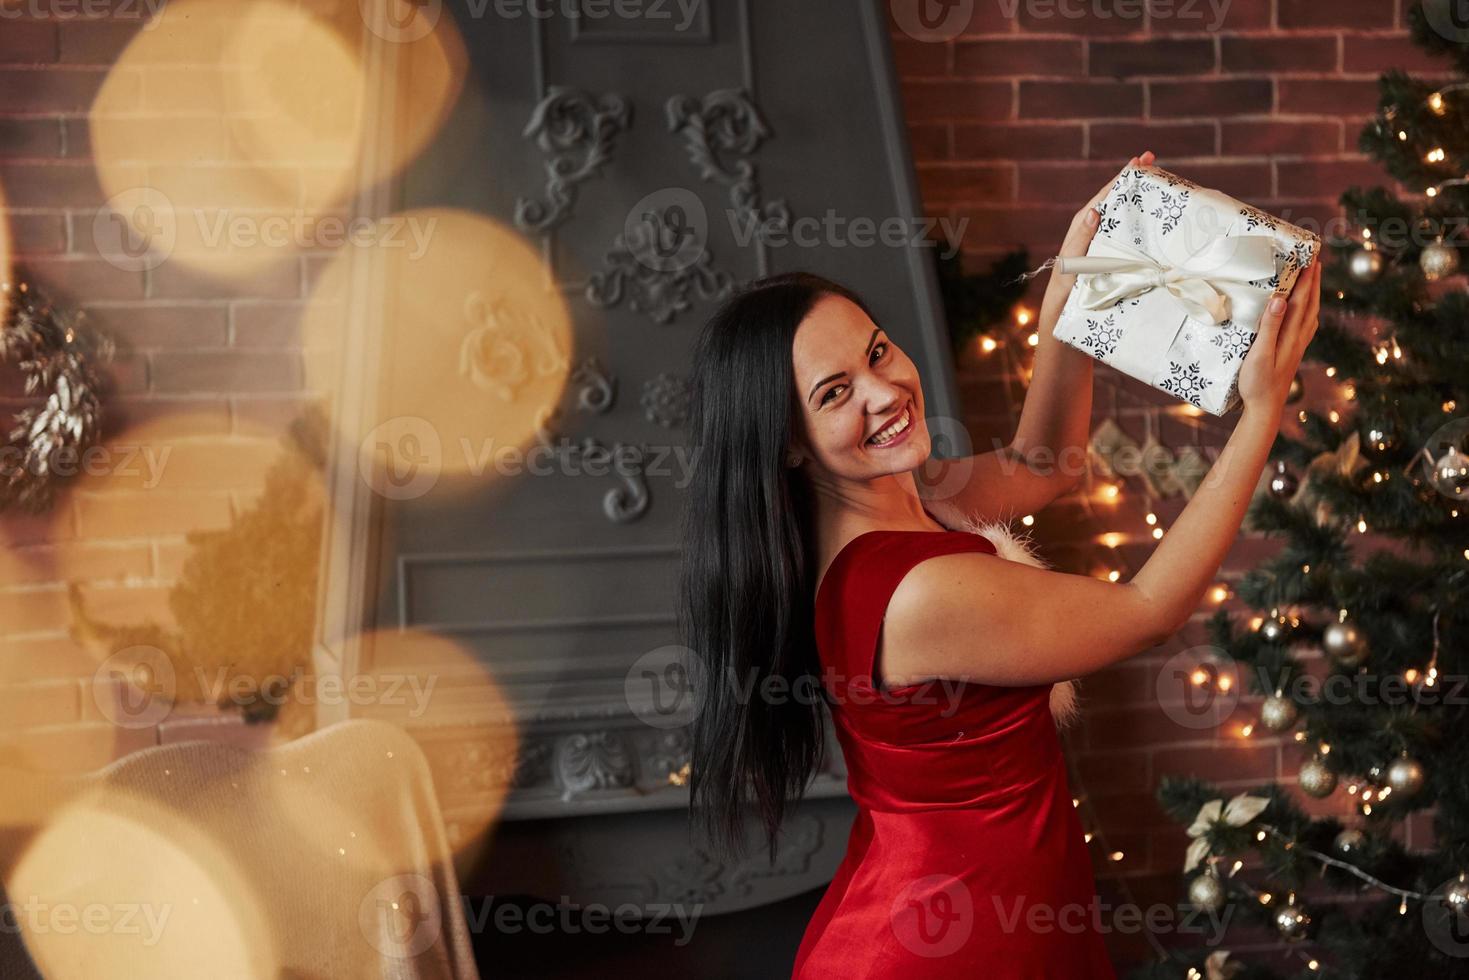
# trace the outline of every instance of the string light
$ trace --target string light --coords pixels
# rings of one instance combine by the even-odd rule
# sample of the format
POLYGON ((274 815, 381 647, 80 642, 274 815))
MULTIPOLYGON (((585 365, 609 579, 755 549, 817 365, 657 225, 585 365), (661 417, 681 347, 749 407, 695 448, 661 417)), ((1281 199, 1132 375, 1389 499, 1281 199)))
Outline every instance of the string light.
POLYGON ((998 346, 998 342, 992 337, 986 334, 980 336, 979 343, 981 350, 985 353, 992 353, 998 346))

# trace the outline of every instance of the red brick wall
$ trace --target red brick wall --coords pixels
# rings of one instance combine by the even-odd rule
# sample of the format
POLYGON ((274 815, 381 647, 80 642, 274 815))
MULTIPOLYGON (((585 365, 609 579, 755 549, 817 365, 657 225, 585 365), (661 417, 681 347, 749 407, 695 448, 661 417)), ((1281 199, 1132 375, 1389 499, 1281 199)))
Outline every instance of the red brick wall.
MULTIPOLYGON (((1435 69, 1403 28, 1405 0, 1234 0, 1218 22, 1206 4, 1148 4, 1149 17, 1136 16, 1142 2, 974 2, 967 26, 953 36, 919 40, 902 29, 901 0, 892 0, 893 42, 925 211, 969 221, 963 243, 970 272, 1017 245, 1029 248, 1033 266, 1053 254, 1074 213, 1135 154, 1152 149, 1159 165, 1319 231, 1340 210, 1336 198, 1351 183, 1394 185, 1379 166, 1356 149, 1358 133, 1377 107, 1377 73, 1395 65, 1422 75, 1435 69)), ((1215 609, 1209 604, 1179 638, 1084 681, 1088 713, 1068 745, 1090 807, 1085 812, 1123 860, 1098 862, 1105 897, 1121 900, 1116 881, 1125 879, 1139 904, 1176 903, 1186 837, 1153 802, 1156 783, 1164 774, 1197 774, 1234 793, 1271 778, 1291 784, 1303 755, 1280 737, 1239 737, 1237 727, 1257 716, 1257 698, 1244 699, 1223 731, 1183 729, 1160 708, 1155 685, 1160 665, 1181 649, 1208 641, 1201 621, 1215 609)), ((1048 555, 1067 571, 1136 570, 1154 546, 1142 516, 1151 508, 1165 528, 1184 505, 1182 498, 1149 501, 1135 477, 1118 504, 1071 497, 1036 518, 1035 533, 1048 555), (1096 540, 1106 530, 1127 536, 1115 555, 1096 540)), ((1166 447, 1220 447, 1234 421, 1181 414, 1177 403, 1106 368, 1098 368, 1094 422, 1113 416, 1141 443, 1149 415, 1166 447)), ((967 421, 978 445, 1011 437, 1023 395, 1023 330, 994 353, 967 352, 960 367, 967 421)), ((1226 583, 1278 546, 1245 536, 1231 553, 1219 580, 1226 583)), ((1339 386, 1308 365, 1306 404, 1323 405, 1341 397, 1339 386)), ((1139 935, 1112 935, 1119 962, 1149 955, 1139 935)), ((1026 302, 1036 310, 1047 279, 1040 276, 1026 302)), ((1313 810, 1345 813, 1341 794, 1313 810)))
MULTIPOLYGON (((112 108, 137 115, 138 148, 156 160, 206 142, 195 138, 220 126, 220 72, 211 66, 208 29, 201 27, 198 44, 128 63, 122 53, 142 32, 151 3, 3 4, 0 26, 0 189, 11 257, 66 308, 77 310, 119 343, 105 427, 110 447, 146 445, 171 452, 160 484, 144 486, 136 464, 114 455, 97 475, 85 477, 48 512, 34 517, 12 509, 0 515, 0 734, 16 741, 23 762, 41 761, 49 768, 92 768, 132 749, 196 732, 212 719, 177 715, 159 729, 114 726, 92 689, 92 674, 103 654, 71 639, 65 582, 79 582, 93 615, 107 623, 173 622, 167 593, 188 553, 187 532, 222 528, 257 496, 280 434, 307 402, 296 320, 322 256, 317 252, 281 250, 247 276, 210 278, 175 260, 148 271, 129 270, 102 257, 92 223, 109 196, 93 146, 94 123, 108 116, 93 105, 109 76, 121 86, 112 108), (86 6, 103 16, 79 16, 86 6)), ((228 140, 220 139, 216 151, 190 154, 187 164, 211 181, 230 153, 228 140)), ((16 390, 0 390, 0 411, 8 424, 16 390)))

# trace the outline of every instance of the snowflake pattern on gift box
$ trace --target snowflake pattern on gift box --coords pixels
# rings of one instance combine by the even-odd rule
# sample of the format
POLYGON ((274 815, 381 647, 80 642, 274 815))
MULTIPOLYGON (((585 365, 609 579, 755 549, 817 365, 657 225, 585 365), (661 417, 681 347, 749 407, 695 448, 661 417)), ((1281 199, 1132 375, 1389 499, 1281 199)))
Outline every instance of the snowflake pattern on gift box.
POLYGON ((1169 375, 1158 383, 1158 387, 1162 390, 1196 405, 1202 407, 1198 396, 1208 388, 1209 380, 1202 375, 1199 361, 1194 361, 1183 364, 1169 361, 1169 375))
POLYGON ((1226 364, 1231 363, 1246 353, 1254 336, 1251 332, 1235 324, 1230 320, 1221 322, 1210 338, 1210 343, 1219 348, 1223 354, 1226 364))
POLYGON ((1086 320, 1087 326, 1086 333, 1077 342, 1092 356, 1100 359, 1110 356, 1116 349, 1122 335, 1122 329, 1116 323, 1115 314, 1108 314, 1105 319, 1099 322, 1090 318, 1086 320))
POLYGON ((1253 231, 1258 228, 1263 228, 1276 233, 1279 229, 1277 219, 1267 213, 1248 205, 1243 205, 1239 211, 1239 215, 1244 217, 1246 230, 1253 231))
POLYGON ((1199 186, 1194 182, 1186 178, 1167 172, 1163 172, 1162 178, 1170 188, 1182 187, 1191 190, 1198 190, 1199 186))
POLYGON ((1295 260, 1293 253, 1282 253, 1277 247, 1274 251, 1275 267, 1277 271, 1270 277, 1265 279, 1251 280, 1250 285, 1263 289, 1267 289, 1273 291, 1279 288, 1282 276, 1288 264, 1293 264, 1295 260))
POLYGON ((1161 199, 1161 204, 1150 213, 1152 217, 1161 221, 1164 235, 1175 229, 1181 220, 1189 198, 1188 190, 1182 190, 1176 196, 1165 191, 1160 191, 1161 199))

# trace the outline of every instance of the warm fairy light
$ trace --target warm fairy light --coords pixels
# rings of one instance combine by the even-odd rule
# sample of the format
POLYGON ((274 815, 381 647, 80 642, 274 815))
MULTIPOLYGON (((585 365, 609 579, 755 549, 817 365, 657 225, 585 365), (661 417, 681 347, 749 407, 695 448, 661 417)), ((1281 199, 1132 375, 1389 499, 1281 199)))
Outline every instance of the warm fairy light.
POLYGON ((1443 412, 1448 413, 1452 413, 1456 407, 1456 402, 1453 400, 1447 400, 1441 405, 1443 412))
POLYGON ((1119 485, 1114 483, 1108 483, 1101 486, 1101 494, 1105 499, 1114 500, 1120 496, 1123 488, 1119 485))
POLYGON ((1123 851, 1120 850, 1112 852, 1109 856, 1113 862, 1119 862, 1123 860, 1125 855, 1123 851))
POLYGON ((1335 376, 1337 372, 1336 368, 1333 366, 1328 366, 1325 370, 1325 375, 1330 378, 1335 376))
POLYGON ((1108 572, 1107 577, 1108 581, 1114 583, 1120 580, 1120 571, 1113 569, 1108 572))
POLYGON ((1073 796, 1072 800, 1072 804, 1074 808, 1078 808, 1080 804, 1079 798, 1073 796))
POLYGON ((1033 525, 1035 520, 1034 515, 1029 515, 1029 514, 1022 517, 1021 521, 1023 525, 1028 527, 1033 525))
POLYGON ((1436 197, 1438 193, 1437 186, 1431 186, 1425 189, 1425 195, 1429 197, 1436 197))
POLYGON ((1407 911, 1407 901, 1406 897, 1403 897, 1400 902, 1399 913, 1401 915, 1405 915, 1407 911))
POLYGON ((1354 796, 1358 793, 1360 785, 1353 783, 1348 786, 1348 794, 1354 796))
POLYGON ((1373 479, 1374 483, 1382 483, 1384 479, 1384 474, 1380 471, 1375 471, 1373 474, 1373 479))
POLYGON ((1372 807, 1368 804, 1364 804, 1361 809, 1362 815, 1370 815, 1372 812, 1372 807))
POLYGON ((1247 723, 1241 726, 1240 733, 1242 737, 1250 737, 1253 731, 1253 723, 1247 723))
POLYGON ((1319 969, 1319 961, 1315 959, 1310 959, 1308 962, 1308 968, 1314 971, 1319 969))
POLYGON ((1250 626, 1251 630, 1258 630, 1263 623, 1263 617, 1255 616, 1250 621, 1250 626))
POLYGON ((998 345, 995 339, 988 335, 981 335, 979 342, 980 348, 985 353, 989 353, 994 351, 998 345))
POLYGON ((1031 321, 1032 316, 1031 311, 1027 308, 1022 306, 1017 309, 1016 314, 1016 322, 1021 326, 1027 326, 1031 321))
POLYGON ((1392 786, 1382 787, 1378 794, 1379 800, 1385 799, 1392 791, 1392 786))
POLYGON ((1228 588, 1223 585, 1215 585, 1210 592, 1210 597, 1216 604, 1224 601, 1228 598, 1229 592, 1228 588))
POLYGON ((1232 687, 1232 682, 1230 674, 1220 674, 1216 687, 1221 692, 1228 692, 1232 687))
POLYGON ((1318 750, 1320 755, 1327 755, 1331 752, 1331 747, 1329 743, 1323 742, 1319 744, 1318 750))
POLYGON ((1039 340, 1038 333, 1032 331, 1027 338, 1027 343, 1032 347, 1037 347, 1039 340))
POLYGON ((1125 536, 1119 532, 1107 532, 1099 536, 1100 543, 1109 548, 1115 548, 1125 540, 1125 536))
POLYGON ((1084 832, 1084 840, 1086 843, 1090 843, 1094 836, 1092 832, 1084 832))
POLYGON ((1434 92, 1427 98, 1427 105, 1434 114, 1442 116, 1445 112, 1445 103, 1441 92, 1434 92))
POLYGON ((1355 400, 1357 393, 1355 384, 1351 383, 1347 383, 1344 387, 1343 391, 1343 395, 1346 400, 1355 400))
POLYGON ((1158 540, 1162 538, 1164 534, 1164 529, 1160 527, 1158 528, 1153 528, 1152 535, 1155 540, 1158 540))
POLYGON ((1311 568, 1310 564, 1302 564, 1302 574, 1310 574, 1311 568))
POLYGON ((1196 686, 1200 686, 1207 682, 1208 678, 1208 673, 1201 668, 1196 668, 1190 675, 1191 682, 1196 686))
POLYGON ((1262 830, 1257 832, 1257 841, 1263 842, 1266 838, 1266 833, 1262 830))
POLYGON ((1308 417, 1307 413, 1304 409, 1298 412, 1298 417, 1301 422, 1306 422, 1308 417))
POLYGON ((1304 742, 1306 739, 1306 733, 1303 731, 1297 731, 1294 736, 1294 740, 1297 742, 1304 742))
POLYGON ((1394 359, 1402 359, 1403 353, 1395 338, 1391 341, 1391 354, 1394 359))
MULTIPOLYGON (((1259 896, 1259 900, 1262 905, 1268 904, 1274 899, 1270 892, 1261 892, 1259 896)), ((1263 839, 1263 833, 1260 838, 1263 839)))
POLYGON ((1412 684, 1418 680, 1419 674, 1418 670, 1415 668, 1410 668, 1404 672, 1404 678, 1407 683, 1412 684))
POLYGON ((1365 519, 1359 519, 1356 526, 1359 533, 1366 533, 1368 526, 1365 519))
POLYGON ((1243 862, 1240 860, 1236 860, 1233 864, 1229 873, 1228 874, 1229 877, 1233 877, 1243 866, 1243 862))
POLYGON ((1425 162, 1431 163, 1444 161, 1445 157, 1445 151, 1439 146, 1428 152, 1425 157, 1425 162))
POLYGON ((1340 416, 1338 412, 1334 409, 1328 412, 1328 417, 1332 423, 1336 423, 1340 421, 1340 416))
POLYGON ((1408 137, 1405 131, 1401 130, 1398 133, 1398 138, 1402 141, 1407 141, 1408 137))
POLYGON ((1155 525, 1158 520, 1157 515, 1150 511, 1145 517, 1146 524, 1155 525))

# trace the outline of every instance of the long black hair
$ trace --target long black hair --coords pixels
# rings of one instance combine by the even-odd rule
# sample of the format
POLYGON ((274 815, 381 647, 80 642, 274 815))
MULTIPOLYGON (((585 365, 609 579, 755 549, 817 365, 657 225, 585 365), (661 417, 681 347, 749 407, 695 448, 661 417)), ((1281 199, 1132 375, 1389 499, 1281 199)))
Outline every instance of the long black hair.
POLYGON ((678 614, 681 642, 693 651, 692 673, 696 685, 690 775, 690 819, 718 858, 744 854, 746 808, 757 808, 774 864, 777 836, 789 805, 799 799, 825 759, 823 696, 813 625, 814 505, 805 476, 784 464, 800 409, 791 360, 797 326, 822 296, 840 295, 872 314, 850 289, 811 273, 788 273, 756 280, 727 301, 707 322, 693 349, 691 431, 697 457, 683 515, 678 614))

